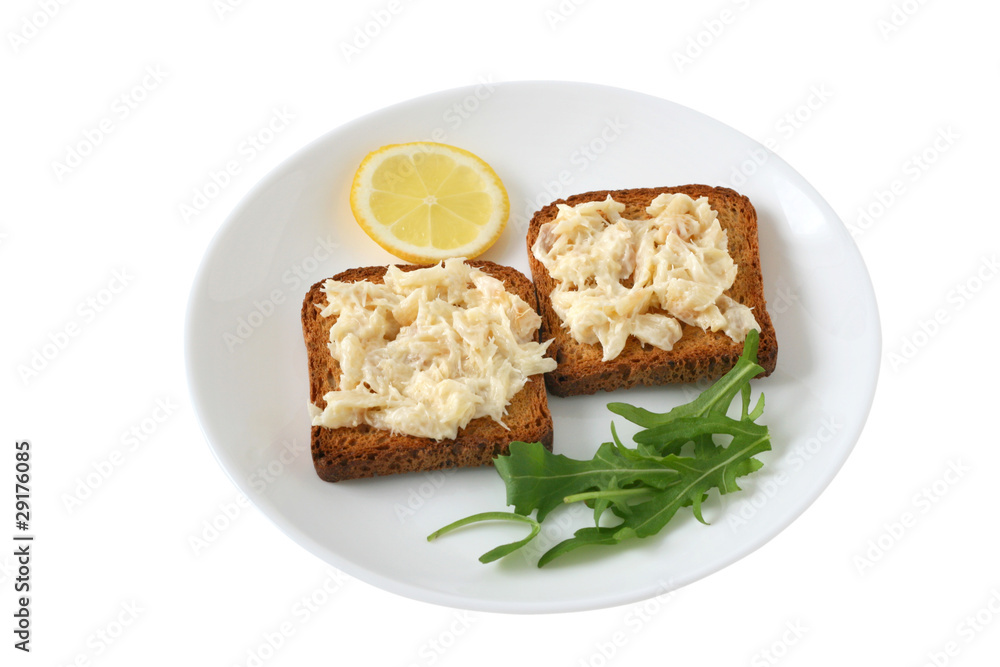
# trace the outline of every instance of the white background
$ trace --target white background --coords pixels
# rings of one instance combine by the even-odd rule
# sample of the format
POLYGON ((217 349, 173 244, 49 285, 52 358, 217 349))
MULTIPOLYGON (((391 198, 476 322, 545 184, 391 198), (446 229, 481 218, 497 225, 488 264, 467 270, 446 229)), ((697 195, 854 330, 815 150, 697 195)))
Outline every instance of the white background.
POLYGON ((988 381, 995 371, 998 227, 990 204, 997 177, 997 7, 987 2, 720 0, 706 4, 628 1, 471 3, 448 0, 341 3, 207 0, 157 3, 15 0, 3 9, 0 252, 3 305, 2 445, 0 459, 1 540, 12 545, 14 440, 32 442, 32 652, 14 650, 14 546, 0 548, 0 653, 4 664, 68 665, 207 664, 563 665, 718 664, 740 665, 983 664, 1000 654, 1000 578, 993 479, 1000 457, 990 419, 1000 393, 988 381), (883 364, 871 416, 854 453, 821 498, 775 540, 727 569, 659 599, 600 611, 528 616, 465 612, 402 598, 336 572, 292 542, 240 498, 203 438, 185 384, 182 332, 189 287, 210 240, 249 188, 292 153, 330 129, 389 104, 450 87, 526 79, 565 79, 626 87, 693 107, 771 146, 817 188, 853 231, 878 295, 883 331, 883 364), (195 216, 183 212, 231 159, 240 169, 195 216), (240 146, 267 127, 277 112, 290 120, 253 154, 240 146))

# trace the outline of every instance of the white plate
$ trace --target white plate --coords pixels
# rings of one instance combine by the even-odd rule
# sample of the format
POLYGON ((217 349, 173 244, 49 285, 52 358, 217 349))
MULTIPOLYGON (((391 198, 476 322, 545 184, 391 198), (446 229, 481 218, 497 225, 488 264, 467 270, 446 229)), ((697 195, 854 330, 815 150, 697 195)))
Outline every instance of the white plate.
MULTIPOLYGON (((786 163, 749 138, 704 115, 661 99, 615 88, 566 82, 514 82, 476 86, 432 94, 373 113, 326 134, 296 154, 255 187, 216 234, 193 284, 186 330, 187 367, 193 400, 212 450, 235 484, 290 537, 316 555, 353 576, 403 596, 456 607, 500 612, 554 612, 599 608, 648 598, 697 580, 749 554, 791 523, 827 487, 855 444, 871 406, 881 347, 877 309, 866 267, 844 226, 815 190, 786 163), (765 468, 745 481, 743 491, 705 505, 706 528, 683 509, 660 535, 618 547, 581 549, 541 569, 535 567, 538 551, 484 566, 476 558, 486 550, 523 534, 524 526, 479 525, 428 543, 424 536, 445 524, 474 512, 506 509, 503 483, 491 468, 407 475, 329 484, 316 477, 309 452, 308 383, 299 319, 301 299, 311 284, 346 268, 395 262, 354 224, 348 202, 349 183, 363 155, 383 144, 432 139, 471 149, 494 167, 510 191, 512 217, 502 239, 483 257, 528 272, 524 236, 531 211, 561 196, 590 190, 697 183, 732 186, 749 196, 757 208, 765 290, 780 346, 776 373, 754 385, 768 397, 763 420, 772 429, 773 451, 761 455, 765 468)), ((550 398, 557 452, 585 458, 609 435, 608 401, 624 401, 661 411, 694 397, 700 386, 632 390, 590 397, 550 398)), ((587 511, 554 512, 536 541, 545 548, 587 523, 587 511)))

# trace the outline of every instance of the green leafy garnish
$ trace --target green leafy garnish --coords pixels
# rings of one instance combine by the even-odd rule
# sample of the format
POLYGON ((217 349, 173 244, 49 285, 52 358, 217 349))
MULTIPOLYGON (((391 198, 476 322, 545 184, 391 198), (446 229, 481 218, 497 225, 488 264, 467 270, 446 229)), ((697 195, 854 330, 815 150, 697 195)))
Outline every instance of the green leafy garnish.
POLYGON ((538 567, 582 546, 617 544, 629 538, 644 538, 658 533, 682 507, 690 506, 696 519, 704 524, 701 507, 712 488, 724 495, 739 490, 736 480, 759 469, 763 465, 754 456, 771 449, 768 427, 756 423, 764 408, 763 394, 751 410, 749 381, 764 370, 757 362, 758 333, 752 329, 745 339, 743 353, 734 367, 693 401, 659 414, 624 403, 609 403, 608 410, 643 428, 633 436, 635 447, 623 445, 611 423, 612 442, 602 443, 591 460, 578 460, 549 452, 539 443, 512 442, 508 454, 495 458, 495 466, 506 486, 507 504, 514 507, 514 512, 487 512, 454 522, 430 535, 428 540, 470 523, 497 519, 523 521, 532 525, 531 534, 525 539, 496 548, 479 558, 483 563, 496 560, 528 544, 540 532, 540 525, 553 509, 580 501, 593 509, 595 525, 577 530, 575 534, 544 553, 538 561, 538 567), (739 419, 729 416, 731 404, 738 393, 742 398, 739 419), (614 525, 600 525, 607 511, 615 517, 614 525))
POLYGON ((504 520, 525 522, 532 526, 531 532, 526 538, 514 542, 499 546, 482 555, 479 560, 484 563, 492 562, 512 552, 531 541, 540 531, 540 523, 533 518, 515 513, 497 511, 480 513, 459 520, 447 525, 428 535, 427 540, 431 541, 442 535, 469 524, 487 521, 504 520))

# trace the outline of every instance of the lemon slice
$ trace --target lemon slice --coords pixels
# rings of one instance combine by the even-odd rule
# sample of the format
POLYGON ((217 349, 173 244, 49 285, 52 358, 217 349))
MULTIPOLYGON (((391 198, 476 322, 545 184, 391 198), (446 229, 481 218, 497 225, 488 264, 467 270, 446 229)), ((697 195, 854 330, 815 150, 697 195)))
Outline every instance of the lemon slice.
POLYGON ((498 239, 509 217, 509 200, 501 180, 488 164, 471 152, 449 145, 431 142, 414 142, 384 146, 365 157, 355 174, 350 193, 351 208, 358 223, 373 240, 393 255, 414 263, 431 264, 452 257, 476 258, 498 239))

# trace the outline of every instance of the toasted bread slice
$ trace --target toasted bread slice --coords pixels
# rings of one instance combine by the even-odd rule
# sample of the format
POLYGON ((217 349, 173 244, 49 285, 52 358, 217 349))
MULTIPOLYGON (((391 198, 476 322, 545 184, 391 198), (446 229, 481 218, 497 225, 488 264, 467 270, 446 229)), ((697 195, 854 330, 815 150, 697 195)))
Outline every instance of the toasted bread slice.
POLYGON ((738 267, 737 277, 726 295, 751 308, 761 329, 758 358, 766 376, 774 370, 777 356, 777 343, 774 328, 766 309, 759 255, 756 212, 749 199, 730 189, 700 185, 587 192, 554 202, 537 211, 530 222, 527 238, 528 257, 543 320, 541 334, 543 340, 554 339, 547 352, 558 362, 558 368, 545 375, 549 391, 559 396, 586 394, 641 385, 656 385, 719 378, 734 365, 742 352, 742 341, 735 342, 722 332, 709 332, 681 322, 682 336, 670 351, 644 345, 634 337, 630 337, 620 355, 605 363, 600 345, 579 343, 572 338, 553 309, 549 295, 556 286, 543 264, 535 258, 531 250, 543 224, 556 218, 558 203, 574 206, 584 202, 604 200, 608 195, 626 206, 623 217, 644 219, 646 206, 660 193, 684 193, 695 199, 706 195, 728 237, 728 251, 738 267))
MULTIPOLYGON (((491 464, 494 457, 507 453, 511 441, 541 442, 551 450, 553 435, 553 425, 543 378, 536 374, 510 401, 504 421, 507 428, 489 417, 476 418, 459 431, 456 438, 439 440, 393 433, 366 425, 339 428, 311 427, 311 449, 316 472, 328 482, 401 473, 491 464)), ((328 351, 329 331, 336 318, 319 316, 320 308, 326 305, 326 296, 322 289, 325 280, 314 284, 305 297, 302 308, 302 325, 307 352, 310 383, 310 400, 321 409, 325 407, 324 394, 337 389, 340 366, 328 351)), ((531 282, 515 269, 484 261, 469 261, 471 265, 502 281, 507 289, 537 309, 536 297, 531 282)), ((365 280, 382 284, 387 266, 377 266, 349 270, 333 276, 334 280, 353 282, 365 280)), ((415 265, 399 266, 405 271, 423 268, 415 265)))

